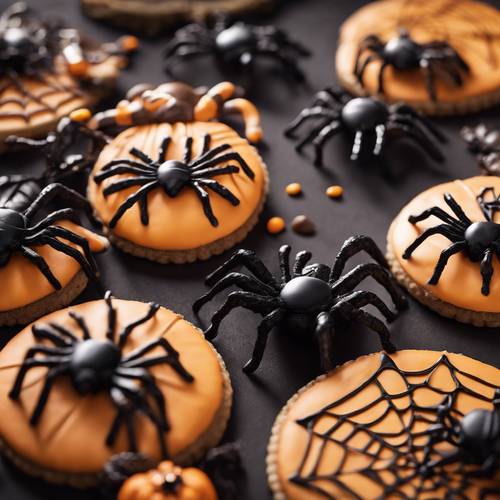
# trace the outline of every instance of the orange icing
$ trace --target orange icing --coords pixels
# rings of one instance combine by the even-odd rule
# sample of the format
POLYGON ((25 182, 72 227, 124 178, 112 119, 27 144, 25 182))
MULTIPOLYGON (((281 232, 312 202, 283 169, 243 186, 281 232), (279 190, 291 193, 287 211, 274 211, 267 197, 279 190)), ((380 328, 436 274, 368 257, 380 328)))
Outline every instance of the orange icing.
MULTIPOLYGON (((291 405, 285 419, 282 423, 278 434, 277 469, 280 486, 287 500, 319 500, 326 497, 290 482, 288 478, 295 473, 304 454, 307 441, 307 432, 305 428, 297 424, 296 420, 311 415, 357 388, 375 372, 380 365, 380 353, 375 353, 345 364, 303 391, 291 405)), ((357 468, 367 467, 367 456, 348 451, 343 470, 353 471, 338 478, 362 498, 368 500, 379 498, 382 493, 381 487, 367 477, 355 472, 357 468)), ((402 370, 417 371, 431 366, 445 353, 425 350, 404 350, 390 356, 402 370)), ((457 367, 491 384, 500 385, 500 370, 463 355, 446 353, 451 362, 457 367)), ((380 392, 371 384, 355 397, 337 408, 338 412, 345 413, 361 408, 377 398, 380 392)), ((325 446, 323 458, 317 471, 318 475, 330 473, 341 458, 338 446, 325 446)), ((457 399, 456 408, 464 413, 480 408, 492 409, 492 404, 475 397, 468 397, 462 394, 457 399)), ((401 377, 394 371, 386 371, 379 379, 388 393, 395 394, 404 390, 401 377)), ((454 384, 449 371, 441 367, 432 376, 431 386, 453 391, 454 384)), ((398 419, 387 418, 375 426, 378 432, 397 432, 401 425, 398 419)), ((488 397, 493 398, 493 389, 460 376, 462 383, 488 397)), ((382 413, 379 404, 363 411, 357 418, 359 422, 371 422, 382 413)), ((318 483, 335 498, 342 499, 353 498, 345 492, 328 481, 318 483)), ((423 390, 418 393, 418 405, 428 406, 437 404, 436 393, 423 390)), ((472 480, 473 485, 462 493, 468 498, 478 498, 478 488, 485 485, 485 480, 472 480)), ((352 446, 361 448, 366 441, 366 433, 360 432, 350 442, 352 446)), ((446 489, 436 487, 430 496, 423 496, 418 498, 446 498, 446 489)), ((418 474, 405 491, 413 499, 414 488, 420 484, 421 478, 418 474)), ((332 420, 316 423, 315 430, 325 430, 333 424, 332 420)), ((335 435, 339 440, 349 431, 340 429, 335 435)), ((412 383, 422 382, 425 376, 412 377, 412 383)), ((388 481, 395 479, 389 473, 386 477, 382 467, 381 474, 388 481)), ((488 483, 498 486, 498 475, 488 483)), ((403 408, 404 401, 395 399, 395 404, 403 408)), ((427 424, 422 422, 419 430, 425 431, 427 424)), ((389 500, 400 496, 384 496, 389 500)), ((318 442, 312 445, 317 449, 318 442)), ((379 467, 383 459, 379 459, 379 467)))
MULTIPOLYGON (((7 311, 22 307, 41 299, 53 293, 54 289, 36 266, 19 253, 14 253, 6 266, 0 268, 0 282, 5 293, 0 293, 0 312, 7 311)), ((75 276, 81 267, 73 258, 58 251, 47 245, 33 247, 46 261, 50 269, 64 288, 75 276)), ((108 245, 108 240, 70 221, 60 221, 56 224, 64 227, 86 238, 89 242, 90 247, 93 252, 99 252, 105 250, 108 245)), ((63 240, 67 243, 81 251, 79 247, 63 240)))
MULTIPOLYGON (((251 216, 258 206, 263 195, 264 183, 263 163, 255 149, 228 126, 220 123, 205 122, 158 124, 133 127, 123 132, 102 150, 89 180, 88 195, 99 217, 107 224, 123 201, 131 194, 138 190, 135 186, 104 198, 102 191, 106 186, 122 177, 130 177, 129 174, 113 177, 106 180, 99 186, 93 181, 93 177, 109 161, 121 158, 132 158, 128 151, 134 146, 156 160, 161 141, 167 134, 173 138, 168 150, 167 159, 182 159, 186 135, 193 136, 193 155, 200 151, 204 135, 208 133, 212 138, 210 148, 226 143, 243 157, 255 174, 254 180, 248 178, 241 168, 238 173, 214 177, 217 181, 230 190, 240 201, 239 206, 233 206, 226 200, 214 193, 208 192, 213 211, 219 222, 218 227, 213 227, 205 216, 200 201, 192 189, 184 188, 176 197, 170 198, 160 186, 148 195, 149 225, 145 226, 141 224, 139 206, 136 204, 125 213, 113 230, 116 236, 141 246, 161 250, 181 250, 192 249, 206 245, 231 234, 244 224, 251 216)), ((226 164, 237 165, 235 161, 226 164)))
MULTIPOLYGON (((116 412, 108 394, 102 393, 82 397, 73 388, 68 378, 62 377, 55 383, 40 421, 34 428, 29 425, 29 418, 43 385, 45 369, 31 369, 27 375, 19 401, 12 401, 8 395, 26 351, 35 343, 29 325, 12 339, 0 354, 0 435, 13 450, 28 460, 47 469, 71 473, 98 473, 112 454, 126 451, 128 447, 126 431, 122 428, 113 448, 107 448, 105 440, 116 412)), ((124 354, 159 337, 164 336, 180 354, 180 361, 196 380, 190 384, 185 382, 166 364, 149 367, 166 399, 166 412, 172 428, 167 434, 167 446, 173 458, 199 439, 210 427, 223 400, 224 384, 220 365, 215 352, 195 327, 177 314, 161 307, 155 317, 134 330, 123 349, 124 354)), ((64 325, 77 335, 82 335, 67 314, 70 310, 83 314, 93 338, 104 339, 107 325, 107 309, 103 300, 85 303, 52 313, 37 321, 37 325, 52 321, 64 325)), ((134 418, 139 450, 156 459, 161 459, 156 429, 147 418, 138 413, 134 418)), ((144 303, 114 299, 113 304, 117 312, 117 330, 145 315, 149 307, 144 303)), ((164 351, 153 350, 150 355, 157 355, 164 351)))
MULTIPOLYGON (((468 0, 383 0, 368 4, 357 11, 342 24, 336 58, 336 70, 343 80, 348 81, 355 86, 357 79, 352 75, 360 40, 371 34, 377 34, 384 42, 398 34, 399 27, 407 29, 413 39, 420 43, 442 40, 448 41, 469 65, 471 71, 460 88, 436 78, 437 95, 440 102, 458 102, 470 97, 498 92, 500 85, 500 11, 492 6, 468 0), (481 34, 485 30, 492 34, 491 43, 487 44, 481 34)), ((429 101, 423 74, 419 69, 407 72, 395 71, 389 66, 384 73, 384 91, 387 98, 392 101, 402 100, 415 103, 429 101)), ((363 79, 367 91, 371 94, 376 93, 378 86, 378 75, 381 62, 376 60, 367 66, 363 79)))
MULTIPOLYGON (((413 281, 441 300, 459 307, 474 311, 500 313, 500 263, 497 257, 493 257, 494 274, 491 282, 490 293, 487 297, 481 294, 482 277, 480 271, 480 263, 474 263, 462 252, 450 258, 437 285, 428 285, 427 282, 431 276, 441 252, 452 243, 442 235, 432 236, 416 249, 409 260, 402 259, 403 252, 423 230, 441 223, 438 218, 432 217, 415 225, 408 222, 408 216, 418 214, 424 210, 433 206, 438 206, 453 214, 443 199, 443 193, 450 193, 472 221, 484 221, 485 219, 475 197, 483 187, 494 187, 500 194, 500 178, 492 176, 479 176, 468 179, 455 181, 435 186, 420 194, 404 207, 392 224, 389 234, 389 244, 403 269, 413 281)), ((500 214, 496 213, 495 222, 500 222, 500 214)))

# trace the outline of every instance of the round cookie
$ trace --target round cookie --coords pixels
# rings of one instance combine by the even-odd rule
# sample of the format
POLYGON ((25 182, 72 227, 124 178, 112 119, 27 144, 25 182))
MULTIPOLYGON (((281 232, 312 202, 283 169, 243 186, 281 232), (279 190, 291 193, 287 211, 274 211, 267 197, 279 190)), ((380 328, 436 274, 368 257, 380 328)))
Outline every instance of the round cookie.
MULTIPOLYGON (((500 263, 497 257, 492 255, 491 263, 493 271, 488 296, 482 293, 483 281, 481 270, 481 261, 473 262, 463 250, 450 257, 436 285, 428 283, 433 274, 442 251, 453 243, 443 235, 433 235, 416 248, 409 259, 402 258, 406 250, 423 231, 444 223, 434 216, 413 224, 407 219, 435 206, 442 208, 450 215, 454 215, 444 199, 446 193, 450 193, 472 222, 482 222, 486 220, 480 205, 476 198, 484 188, 490 187, 500 194, 500 178, 492 176, 479 176, 437 185, 418 195, 404 207, 394 220, 388 232, 387 257, 395 277, 417 300, 444 316, 479 326, 500 326, 500 263)), ((500 222, 500 215, 494 210, 492 214, 492 221, 500 222)))
POLYGON ((397 36, 400 29, 406 29, 412 38, 419 43, 446 41, 452 46, 469 66, 469 73, 464 76, 463 86, 456 86, 437 74, 435 78, 437 101, 432 101, 428 94, 424 72, 419 70, 396 71, 389 65, 384 72, 384 92, 380 97, 389 102, 404 101, 426 114, 438 115, 468 113, 492 106, 500 101, 500 11, 493 6, 470 0, 438 0, 430 2, 425 0, 381 0, 369 4, 356 11, 341 27, 336 57, 336 73, 341 84, 348 90, 356 95, 377 94, 378 76, 382 62, 377 59, 366 66, 363 79, 364 87, 359 84, 354 73, 355 62, 361 40, 370 35, 378 35, 384 44, 390 38, 397 36))
POLYGON ((482 465, 464 461, 457 441, 463 415, 479 409, 491 412, 494 408, 495 393, 500 388, 500 370, 463 355, 423 350, 403 350, 392 355, 375 353, 347 363, 307 385, 289 400, 276 419, 268 447, 267 468, 269 484, 276 500, 317 500, 325 498, 359 499, 370 500, 380 498, 442 499, 464 497, 472 499, 484 498, 480 493, 488 491, 493 497, 499 494, 500 471, 496 470, 490 478, 476 476, 482 465), (439 462, 445 457, 450 457, 449 465, 439 462))
POLYGON ((90 177, 88 188, 88 197, 92 204, 96 215, 108 228, 110 239, 126 252, 155 261, 181 263, 208 258, 212 255, 221 253, 243 239, 256 223, 264 203, 268 187, 268 177, 267 170, 256 149, 229 127, 217 122, 190 122, 172 124, 164 123, 131 127, 120 134, 102 150, 90 177), (215 157, 238 153, 251 171, 250 176, 241 163, 232 158, 207 168, 225 168, 231 165, 237 167, 239 171, 211 177, 221 185, 224 191, 229 190, 236 199, 231 202, 219 193, 203 185, 215 220, 206 215, 206 208, 193 186, 185 185, 176 193, 172 186, 165 188, 157 183, 147 196, 148 221, 144 225, 140 203, 134 203, 119 219, 114 227, 109 228, 120 206, 141 187, 135 186, 104 196, 104 190, 123 178, 133 178, 139 175, 129 173, 117 175, 96 182, 96 175, 103 174, 103 169, 108 162, 123 159, 142 161, 128 152, 134 147, 154 160, 158 160, 161 144, 166 137, 171 137, 166 153, 166 164, 172 160, 183 161, 187 138, 192 138, 192 151, 193 161, 201 153, 206 136, 209 136, 209 147, 211 151, 224 147, 215 157))
POLYGON ((0 423, 0 438, 4 454, 24 471, 49 481, 83 487, 94 485, 99 478, 103 467, 112 455, 132 449, 134 440, 138 451, 157 461, 167 454, 179 465, 188 465, 197 460, 220 440, 229 418, 232 396, 230 380, 221 358, 197 328, 177 314, 158 305, 114 299, 107 295, 106 299, 84 303, 51 314, 23 330, 10 341, 0 354, 0 410, 3 416, 0 423), (44 367, 29 369, 17 385, 21 366, 28 350, 36 344, 44 344, 45 350, 31 356, 40 361, 49 358, 49 367, 58 371, 48 392, 48 398, 39 412, 35 411, 49 372, 44 367), (145 350, 134 356, 131 352, 138 349, 145 350), (130 415, 130 429, 125 425, 130 415))

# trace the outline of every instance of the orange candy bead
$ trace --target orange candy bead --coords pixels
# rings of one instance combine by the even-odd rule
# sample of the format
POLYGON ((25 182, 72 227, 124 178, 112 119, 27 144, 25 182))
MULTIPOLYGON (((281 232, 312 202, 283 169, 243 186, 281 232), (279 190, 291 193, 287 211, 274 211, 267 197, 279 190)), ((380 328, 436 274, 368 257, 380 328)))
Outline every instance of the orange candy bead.
POLYGON ((291 183, 287 185, 285 189, 286 193, 290 196, 297 196, 301 194, 302 192, 302 188, 300 183, 291 183))
POLYGON ((329 187, 328 187, 326 191, 327 196, 331 198, 338 198, 342 196, 344 191, 342 187, 338 185, 333 185, 329 187))
POLYGON ((81 108, 72 112, 69 116, 72 121, 79 122, 85 122, 91 118, 92 114, 90 110, 86 108, 81 108))
POLYGON ((139 44, 138 38, 134 36, 130 35, 125 35, 127 36, 122 37, 120 41, 123 49, 128 52, 136 50, 138 48, 139 44))
POLYGON ((280 217, 273 217, 268 220, 267 225, 267 231, 271 234, 277 234, 281 232, 285 229, 286 225, 284 219, 280 217))

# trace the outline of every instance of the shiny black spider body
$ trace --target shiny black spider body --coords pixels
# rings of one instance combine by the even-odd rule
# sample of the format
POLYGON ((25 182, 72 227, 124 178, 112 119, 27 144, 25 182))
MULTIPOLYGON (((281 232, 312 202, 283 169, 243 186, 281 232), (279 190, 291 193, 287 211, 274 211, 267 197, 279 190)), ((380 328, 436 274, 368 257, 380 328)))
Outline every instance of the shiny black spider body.
POLYGON ((253 67, 255 59, 266 57, 273 59, 281 65, 285 71, 298 81, 302 81, 306 78, 297 63, 297 58, 309 56, 310 52, 299 43, 293 40, 283 31, 273 26, 259 26, 248 24, 243 22, 229 23, 226 18, 221 18, 212 29, 195 23, 179 29, 165 49, 166 69, 170 72, 172 66, 177 60, 190 58, 205 55, 213 55, 221 65, 233 65, 240 69, 248 69, 253 67))
POLYGON ((387 269, 387 263, 381 251, 371 239, 365 236, 355 236, 345 241, 331 269, 323 264, 306 265, 311 256, 310 252, 304 251, 297 253, 292 271, 289 264, 290 246, 282 246, 279 251, 279 257, 281 274, 280 278, 274 277, 251 250, 239 250, 229 260, 207 277, 206 284, 213 285, 212 289, 194 303, 193 308, 195 312, 222 290, 234 285, 241 289, 229 294, 225 303, 213 315, 211 324, 204 334, 210 340, 216 337, 221 320, 235 307, 244 307, 265 317, 258 328, 257 338, 252 357, 242 369, 249 374, 257 369, 263 356, 268 336, 273 327, 285 325, 285 331, 294 334, 314 336, 318 344, 323 370, 332 369, 332 347, 334 334, 343 320, 360 321, 379 335, 383 348, 389 352, 394 351, 386 324, 362 308, 368 305, 374 306, 389 322, 396 316, 378 296, 371 292, 355 290, 359 283, 370 276, 386 289, 398 310, 405 308, 407 304, 406 299, 387 269), (346 261, 363 250, 377 262, 361 264, 342 276, 346 261), (239 265, 245 265, 252 275, 229 271, 239 265))
POLYGON ((500 175, 500 132, 497 130, 490 129, 483 124, 480 124, 475 127, 464 127, 461 131, 461 135, 466 142, 469 150, 473 153, 477 155, 478 162, 483 174, 488 175, 500 175))
POLYGON ((444 136, 427 120, 409 106, 403 103, 388 105, 376 99, 369 97, 362 97, 352 98, 349 94, 334 88, 327 88, 316 94, 312 106, 304 109, 288 126, 284 131, 287 136, 292 137, 302 124, 309 120, 313 121, 313 128, 296 144, 296 150, 300 152, 307 145, 311 143, 315 149, 315 165, 320 166, 323 162, 323 149, 327 140, 341 131, 346 132, 353 137, 353 145, 351 155, 351 160, 357 160, 365 153, 369 153, 373 157, 379 157, 383 152, 387 141, 407 137, 413 140, 433 158, 438 161, 442 161, 444 157, 429 135, 433 136, 441 142, 445 141, 444 136))
POLYGON ((67 202, 90 211, 87 200, 78 193, 60 184, 55 183, 44 188, 37 198, 24 210, 0 207, 0 267, 7 265, 12 255, 17 251, 35 265, 56 290, 61 290, 61 285, 50 269, 43 257, 37 253, 33 247, 40 245, 48 245, 58 251, 70 256, 78 262, 89 279, 97 281, 97 268, 87 240, 81 236, 57 224, 59 220, 67 219, 78 223, 77 212, 72 208, 65 208, 48 213, 41 221, 35 223, 33 218, 57 196, 64 198, 67 202), (84 254, 68 244, 64 240, 79 246, 84 254))
POLYGON ((117 334, 116 329, 116 311, 113 307, 111 294, 107 291, 105 299, 108 310, 108 321, 105 341, 93 338, 84 317, 71 310, 69 314, 82 335, 76 334, 59 324, 33 325, 32 332, 35 339, 47 341, 54 345, 36 344, 28 350, 9 395, 14 400, 19 398, 25 376, 30 369, 37 367, 48 367, 44 385, 30 419, 31 426, 37 424, 47 403, 53 385, 60 377, 68 377, 75 391, 82 396, 104 392, 108 393, 117 412, 106 440, 107 446, 113 446, 121 427, 125 426, 128 430, 130 451, 137 451, 133 418, 136 413, 142 413, 151 420, 157 430, 163 456, 168 456, 163 434, 170 429, 165 410, 165 400, 152 375, 148 372, 148 367, 168 363, 185 382, 193 382, 193 378, 180 362, 178 353, 166 339, 162 337, 144 344, 126 354, 122 352, 128 338, 135 328, 153 318, 159 308, 158 304, 150 303, 148 312, 142 317, 127 325, 117 334), (164 352, 160 355, 145 356, 158 347, 164 352), (149 399, 154 402, 154 406, 150 403, 149 399))
POLYGON ((251 180, 255 177, 253 172, 239 153, 230 150, 230 144, 223 144, 211 149, 210 144, 211 137, 207 133, 204 138, 200 154, 192 158, 192 137, 187 137, 184 156, 183 160, 166 159, 171 138, 167 136, 163 140, 160 146, 157 159, 153 160, 143 152, 135 148, 130 149, 130 154, 134 156, 137 160, 123 159, 114 160, 104 165, 101 171, 94 176, 95 183, 101 184, 104 180, 117 175, 133 173, 133 177, 118 180, 111 183, 103 189, 103 195, 106 196, 134 186, 141 186, 138 190, 128 197, 120 206, 110 221, 109 226, 113 228, 126 211, 136 203, 140 206, 142 224, 147 225, 149 221, 147 202, 147 194, 157 188, 163 189, 169 197, 175 197, 186 187, 192 188, 200 200, 205 214, 212 226, 218 226, 218 221, 212 210, 207 190, 211 190, 235 206, 239 204, 239 199, 228 189, 212 178, 217 176, 231 174, 239 172, 240 167, 251 180), (229 161, 235 161, 240 166, 232 165, 218 166, 229 161))
POLYGON ((393 37, 385 43, 376 35, 368 35, 360 44, 355 63, 354 73, 359 82, 363 87, 363 77, 366 67, 371 63, 380 59, 382 63, 378 75, 378 93, 384 93, 383 75, 386 68, 390 66, 399 71, 407 71, 421 68, 425 75, 428 95, 433 101, 437 100, 435 85, 435 79, 439 77, 448 76, 456 86, 461 86, 463 82, 463 74, 469 73, 469 67, 453 47, 445 41, 438 41, 421 44, 412 39, 406 30, 401 30, 398 36, 393 37), (366 52, 370 53, 361 62, 361 58, 366 52))
POLYGON ((485 221, 472 222, 453 197, 449 194, 444 194, 444 200, 453 213, 454 217, 439 207, 435 206, 425 210, 421 214, 408 217, 409 222, 415 224, 432 216, 439 218, 443 223, 427 229, 413 241, 403 254, 403 259, 410 259, 414 251, 428 238, 437 234, 443 235, 453 243, 441 253, 433 273, 428 283, 433 285, 437 284, 448 261, 452 256, 463 251, 472 262, 480 262, 480 270, 482 277, 482 284, 481 293, 489 296, 490 284, 494 271, 492 263, 495 255, 500 259, 500 224, 493 222, 493 215, 500 207, 499 199, 494 192, 493 188, 489 187, 482 190, 478 197, 478 201, 485 217, 485 221), (489 194, 493 194, 493 200, 487 202, 486 198, 489 194))

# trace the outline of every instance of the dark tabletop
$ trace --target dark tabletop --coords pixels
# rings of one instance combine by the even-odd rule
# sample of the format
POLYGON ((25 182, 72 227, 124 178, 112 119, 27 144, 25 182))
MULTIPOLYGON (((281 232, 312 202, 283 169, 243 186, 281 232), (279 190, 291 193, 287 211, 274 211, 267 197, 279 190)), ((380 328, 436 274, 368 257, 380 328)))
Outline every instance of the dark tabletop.
MULTIPOLYGON (((314 56, 303 64, 309 79, 307 87, 295 87, 275 73, 273 67, 264 66, 264 75, 255 82, 248 95, 261 110, 266 140, 260 151, 270 170, 271 192, 259 223, 241 246, 253 249, 275 271, 277 266, 277 249, 284 243, 292 244, 294 250, 310 249, 316 261, 331 263, 342 242, 353 234, 368 234, 384 247, 388 225, 401 207, 419 192, 435 184, 479 174, 478 167, 459 136, 460 126, 482 122, 500 128, 499 109, 465 117, 434 120, 445 132, 449 141, 444 147, 446 162, 435 164, 407 143, 392 146, 388 152, 394 174, 390 179, 373 166, 352 164, 348 159, 349 142, 340 136, 326 146, 325 169, 319 170, 312 166, 311 158, 297 155, 291 142, 283 137, 283 128, 298 111, 309 103, 312 92, 334 83, 333 63, 338 30, 341 22, 365 2, 361 0, 302 0, 286 2, 269 21, 286 29, 313 50, 314 56), (298 214, 308 214, 318 225, 318 234, 313 237, 302 237, 289 230, 277 236, 268 235, 264 225, 268 217, 279 214, 289 222, 298 214), (334 201, 324 195, 325 188, 332 184, 342 184, 346 193, 341 201, 334 201), (283 188, 291 181, 302 183, 304 194, 299 200, 288 197, 283 188)), ((262 365, 254 376, 248 377, 241 372, 241 367, 250 355, 255 338, 259 317, 241 309, 232 313, 223 324, 216 344, 230 371, 234 389, 234 408, 225 441, 239 440, 246 474, 241 483, 241 497, 256 500, 269 498, 265 472, 266 447, 272 424, 281 407, 297 390, 319 374, 316 354, 310 343, 277 334, 271 335, 262 365)), ((105 284, 118 298, 156 301, 192 319, 191 302, 206 290, 202 279, 226 258, 228 253, 205 262, 179 266, 155 264, 126 255, 113 248, 97 257, 105 284)), ((443 318, 412 300, 410 307, 392 325, 393 339, 399 348, 443 349, 468 355, 500 367, 500 329, 480 329, 443 318)), ((0 498, 9 500, 60 499, 91 499, 94 494, 52 487, 22 475, 4 462, 0 471, 0 498)), ((160 83, 167 80, 161 69, 161 50, 167 36, 144 40, 131 68, 123 74, 114 102, 132 85, 141 82, 160 83)), ((41 12, 60 15, 71 25, 81 28, 103 41, 115 38, 124 32, 89 20, 82 15, 77 0, 31 0, 31 4, 41 12)), ((354 324, 349 334, 338 333, 335 346, 335 361, 340 363, 380 349, 376 335, 354 324)), ((209 60, 180 68, 177 76, 196 84, 211 85, 224 79, 209 60)), ((41 165, 40 161, 26 153, 0 157, 2 172, 27 171, 41 165)), ((220 302, 214 302, 202 311, 205 321, 220 302)), ((1 335, 7 339, 15 330, 4 330, 1 335)), ((0 0, 0 11, 11 2, 0 0)), ((80 301, 94 297, 90 291, 80 301)))

